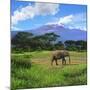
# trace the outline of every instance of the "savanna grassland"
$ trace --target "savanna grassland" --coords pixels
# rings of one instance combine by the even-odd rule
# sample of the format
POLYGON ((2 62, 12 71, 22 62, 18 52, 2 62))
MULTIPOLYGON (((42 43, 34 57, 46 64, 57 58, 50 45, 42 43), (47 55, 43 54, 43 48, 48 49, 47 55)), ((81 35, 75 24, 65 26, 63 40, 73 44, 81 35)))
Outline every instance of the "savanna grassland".
POLYGON ((58 60, 58 64, 60 65, 56 66, 54 62, 52 67, 51 64, 51 58, 52 52, 50 51, 35 51, 33 52, 16 53, 12 53, 11 56, 11 86, 12 90, 27 88, 36 88, 40 87, 38 88, 45 87, 63 86, 80 85, 86 85, 87 83, 87 63, 86 52, 73 52, 75 51, 70 52, 71 63, 69 66, 68 58, 65 59, 67 59, 67 63, 66 65, 62 65, 61 62, 61 60, 58 60))

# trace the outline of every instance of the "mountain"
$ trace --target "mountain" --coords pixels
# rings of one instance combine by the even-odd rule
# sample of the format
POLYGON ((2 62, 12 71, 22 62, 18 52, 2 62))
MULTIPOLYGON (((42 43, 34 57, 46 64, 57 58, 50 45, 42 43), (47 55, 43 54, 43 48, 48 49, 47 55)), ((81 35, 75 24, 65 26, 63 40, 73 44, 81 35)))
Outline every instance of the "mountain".
MULTIPOLYGON (((24 32, 28 32, 32 33, 36 35, 42 35, 46 33, 50 33, 53 32, 58 35, 60 36, 59 40, 64 40, 62 41, 69 40, 86 40, 87 38, 87 32, 83 30, 77 29, 72 29, 66 28, 63 26, 59 25, 55 24, 57 25, 54 24, 52 25, 45 25, 40 27, 36 29, 30 30, 24 30, 24 32)), ((18 32, 22 32, 20 31, 11 31, 11 37, 14 37, 18 32)))

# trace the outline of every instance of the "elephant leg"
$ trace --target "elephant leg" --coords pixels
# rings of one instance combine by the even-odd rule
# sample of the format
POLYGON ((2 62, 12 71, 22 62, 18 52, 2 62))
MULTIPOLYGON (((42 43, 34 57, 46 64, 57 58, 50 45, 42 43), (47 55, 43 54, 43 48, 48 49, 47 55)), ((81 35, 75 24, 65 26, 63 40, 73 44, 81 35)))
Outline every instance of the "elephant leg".
POLYGON ((64 63, 65 63, 63 59, 62 60, 62 65, 64 65, 64 63))
POLYGON ((55 61, 57 66, 57 60, 55 56, 53 56, 51 63, 52 66, 54 61, 55 61))
POLYGON ((62 59, 62 64, 66 64, 66 61, 64 56, 62 59))
POLYGON ((56 65, 58 65, 57 60, 58 59, 55 59, 56 65))
POLYGON ((64 60, 64 61, 66 65, 66 60, 64 60))
POLYGON ((55 60, 56 65, 58 65, 57 60, 57 59, 54 55, 51 62, 51 66, 55 60))

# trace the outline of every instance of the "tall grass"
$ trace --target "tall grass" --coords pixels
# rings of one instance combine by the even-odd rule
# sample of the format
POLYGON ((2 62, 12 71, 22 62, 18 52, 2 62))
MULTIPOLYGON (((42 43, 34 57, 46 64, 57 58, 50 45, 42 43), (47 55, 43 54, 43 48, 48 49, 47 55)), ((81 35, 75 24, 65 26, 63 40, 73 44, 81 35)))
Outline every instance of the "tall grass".
POLYGON ((11 86, 12 90, 27 88, 30 88, 45 87, 62 86, 75 85, 86 85, 87 83, 87 65, 85 64, 70 65, 60 66, 52 66, 46 67, 47 65, 40 64, 42 65, 35 63, 31 63, 32 58, 40 58, 38 59, 46 57, 45 56, 46 55, 48 56, 46 56, 48 58, 49 52, 40 52, 42 53, 36 52, 34 52, 30 54, 26 53, 22 55, 23 54, 18 54, 12 55, 12 61, 11 65, 12 63, 11 70, 11 86), (29 55, 32 55, 32 57, 31 56, 29 55))
POLYGON ((11 57, 11 61, 12 65, 11 63, 12 67, 14 66, 15 67, 27 68, 32 66, 31 65, 30 55, 12 55, 11 57))

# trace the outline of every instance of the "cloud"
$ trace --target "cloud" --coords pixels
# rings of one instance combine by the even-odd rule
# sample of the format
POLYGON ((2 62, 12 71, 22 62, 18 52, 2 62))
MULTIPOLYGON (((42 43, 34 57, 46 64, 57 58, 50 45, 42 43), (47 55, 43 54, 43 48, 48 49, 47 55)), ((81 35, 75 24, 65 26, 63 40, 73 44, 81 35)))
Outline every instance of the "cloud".
POLYGON ((72 22, 72 21, 74 17, 73 15, 69 15, 67 16, 61 17, 56 19, 56 21, 49 22, 47 23, 48 25, 53 24, 55 24, 64 25, 69 23, 72 22))
POLYGON ((59 4, 46 3, 36 3, 35 6, 35 10, 37 11, 35 11, 37 15, 50 15, 48 14, 54 15, 58 12, 59 8, 59 4))
POLYGON ((73 14, 62 17, 56 19, 55 21, 49 22, 45 25, 48 25, 55 24, 62 25, 68 28, 73 29, 77 29, 86 30, 86 14, 84 13, 80 13, 76 14, 73 14))
POLYGON ((21 21, 34 18, 35 16, 44 15, 42 16, 49 15, 54 15, 58 12, 59 8, 59 4, 55 4, 49 3, 50 4, 46 3, 36 3, 33 5, 30 4, 22 8, 18 9, 15 11, 14 12, 14 13, 11 19, 12 21, 12 25, 14 25, 18 23, 20 21, 21 21))
POLYGON ((62 17, 59 19, 58 24, 62 24, 60 23, 64 24, 67 24, 71 22, 72 22, 72 21, 74 17, 73 15, 67 15, 69 16, 62 17))
POLYGON ((13 26, 11 26, 11 29, 15 31, 22 30, 23 30, 23 29, 13 26))
POLYGON ((72 22, 67 24, 68 26, 72 26, 74 28, 84 30, 86 31, 86 22, 87 16, 86 18, 86 13, 78 13, 80 14, 76 14, 72 15, 74 16, 72 20, 72 22))

